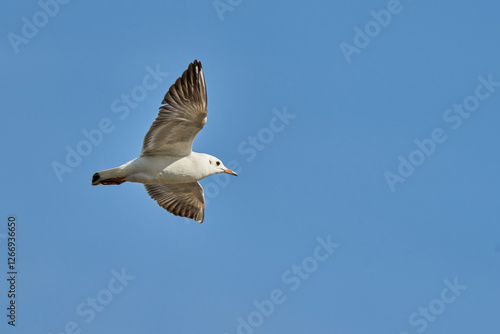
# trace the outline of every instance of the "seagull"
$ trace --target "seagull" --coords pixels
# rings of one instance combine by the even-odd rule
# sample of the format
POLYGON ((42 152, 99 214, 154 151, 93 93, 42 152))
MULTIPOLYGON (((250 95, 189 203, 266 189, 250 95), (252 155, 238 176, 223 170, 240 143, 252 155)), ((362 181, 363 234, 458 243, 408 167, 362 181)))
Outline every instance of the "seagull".
POLYGON ((195 59, 169 89, 165 96, 156 119, 144 138, 142 150, 140 156, 118 167, 97 172, 92 176, 92 185, 117 185, 127 182, 135 182, 144 184, 147 192, 159 205, 174 215, 190 218, 202 223, 204 219, 204 191, 198 181, 206 177, 219 173, 225 173, 236 176, 235 172, 225 167, 221 160, 209 154, 193 152, 192 147, 194 138, 207 122, 207 97, 205 81, 201 63, 195 59))

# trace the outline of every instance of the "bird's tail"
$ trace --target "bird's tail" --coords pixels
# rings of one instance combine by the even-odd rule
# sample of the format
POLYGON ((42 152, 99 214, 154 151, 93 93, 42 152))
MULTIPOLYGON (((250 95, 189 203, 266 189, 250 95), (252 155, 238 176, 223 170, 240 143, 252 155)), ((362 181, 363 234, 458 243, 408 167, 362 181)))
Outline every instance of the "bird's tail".
POLYGON ((126 181, 126 172, 122 165, 119 167, 105 170, 97 172, 93 175, 92 180, 92 185, 95 186, 100 184, 107 185, 118 185, 126 181))

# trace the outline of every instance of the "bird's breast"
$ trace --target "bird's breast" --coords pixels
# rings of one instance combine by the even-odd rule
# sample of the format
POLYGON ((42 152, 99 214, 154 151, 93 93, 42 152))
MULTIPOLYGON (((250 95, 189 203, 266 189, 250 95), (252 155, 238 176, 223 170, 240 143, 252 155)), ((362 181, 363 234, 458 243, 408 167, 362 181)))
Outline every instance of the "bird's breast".
POLYGON ((197 167, 189 157, 159 156, 143 156, 135 160, 131 172, 137 175, 142 175, 145 179, 143 183, 176 183, 191 182, 200 180, 202 177, 197 167))

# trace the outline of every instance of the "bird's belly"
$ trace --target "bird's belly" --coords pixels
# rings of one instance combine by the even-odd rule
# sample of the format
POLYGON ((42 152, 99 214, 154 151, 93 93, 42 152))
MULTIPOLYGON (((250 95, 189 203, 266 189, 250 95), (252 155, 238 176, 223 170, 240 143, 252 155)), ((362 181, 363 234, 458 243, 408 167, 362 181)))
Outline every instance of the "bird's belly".
POLYGON ((181 183, 197 181, 202 178, 197 175, 196 169, 193 169, 189 159, 174 157, 150 156, 146 157, 141 157, 135 160, 132 167, 127 181, 143 183, 144 184, 156 184, 181 183))
POLYGON ((165 168, 165 169, 158 173, 155 178, 157 182, 152 182, 155 183, 176 183, 191 182, 196 181, 199 179, 192 175, 187 175, 184 171, 180 170, 172 170, 172 168, 165 168))

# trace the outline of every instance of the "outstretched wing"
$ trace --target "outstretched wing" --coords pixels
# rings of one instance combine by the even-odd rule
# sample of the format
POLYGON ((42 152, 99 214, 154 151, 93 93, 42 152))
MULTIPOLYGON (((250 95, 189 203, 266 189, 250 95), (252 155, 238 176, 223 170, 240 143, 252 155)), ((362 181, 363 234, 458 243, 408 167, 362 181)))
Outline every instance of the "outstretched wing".
POLYGON ((149 195, 162 207, 173 214, 179 216, 190 218, 202 223, 204 218, 204 209, 205 205, 203 188, 201 186, 198 182, 188 182, 190 183, 167 184, 145 184, 145 187, 149 195))
POLYGON ((166 94, 160 108, 159 113, 145 137, 141 155, 160 155, 185 156, 190 154, 192 150, 192 144, 195 137, 205 124, 207 119, 207 98, 205 81, 201 63, 195 59, 194 62, 189 64, 188 69, 179 77, 166 94))

